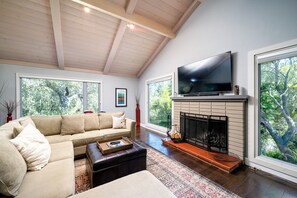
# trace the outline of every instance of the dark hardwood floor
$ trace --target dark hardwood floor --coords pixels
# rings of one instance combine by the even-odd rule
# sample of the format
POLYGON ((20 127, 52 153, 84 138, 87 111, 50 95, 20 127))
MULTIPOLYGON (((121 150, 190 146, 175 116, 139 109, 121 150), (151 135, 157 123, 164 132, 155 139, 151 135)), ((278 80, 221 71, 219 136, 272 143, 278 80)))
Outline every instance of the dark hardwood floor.
POLYGON ((284 180, 259 170, 253 170, 247 166, 243 165, 230 174, 224 172, 219 169, 214 167, 199 160, 176 149, 162 144, 161 138, 166 137, 159 134, 155 133, 143 128, 138 128, 136 134, 136 138, 141 141, 158 150, 174 160, 178 161, 188 167, 200 174, 219 184, 229 190, 242 197, 261 198, 261 197, 270 198, 290 198, 297 197, 297 184, 284 180))

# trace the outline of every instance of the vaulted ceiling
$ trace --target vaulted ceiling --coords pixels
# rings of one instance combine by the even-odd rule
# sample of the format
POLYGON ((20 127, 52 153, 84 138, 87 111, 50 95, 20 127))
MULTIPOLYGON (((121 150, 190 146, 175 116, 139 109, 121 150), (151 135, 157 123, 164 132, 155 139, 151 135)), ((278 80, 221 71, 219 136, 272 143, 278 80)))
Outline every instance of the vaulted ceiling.
POLYGON ((31 66, 90 72, 102 74, 139 77, 168 42, 178 36, 177 32, 200 3, 200 0, 71 0, 0 0, 0 63, 7 64, 15 64, 31 66), (85 10, 88 6, 89 11, 85 10))

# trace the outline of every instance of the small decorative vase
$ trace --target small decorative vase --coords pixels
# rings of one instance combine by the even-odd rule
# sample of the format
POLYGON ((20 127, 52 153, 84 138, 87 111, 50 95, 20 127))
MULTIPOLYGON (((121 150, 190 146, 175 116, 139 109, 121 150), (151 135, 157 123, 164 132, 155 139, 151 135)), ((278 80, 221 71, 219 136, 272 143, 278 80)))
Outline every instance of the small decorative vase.
POLYGON ((7 123, 10 121, 12 121, 12 114, 8 114, 7 117, 7 123))
POLYGON ((139 104, 137 104, 136 109, 136 127, 140 127, 140 111, 139 104))
POLYGON ((233 91, 235 95, 239 95, 240 90, 239 92, 239 86, 237 85, 235 85, 233 91))

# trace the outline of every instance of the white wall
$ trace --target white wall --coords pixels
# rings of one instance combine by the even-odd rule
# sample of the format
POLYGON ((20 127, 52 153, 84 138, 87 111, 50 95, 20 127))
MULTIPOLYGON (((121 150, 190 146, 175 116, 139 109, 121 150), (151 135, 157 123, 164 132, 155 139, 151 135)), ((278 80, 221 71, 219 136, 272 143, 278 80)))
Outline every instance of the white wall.
MULTIPOLYGON (((112 76, 87 73, 68 71, 61 70, 55 69, 50 69, 31 67, 27 67, 15 65, 0 65, 0 83, 6 83, 6 89, 3 98, 5 100, 16 100, 16 73, 44 75, 56 77, 68 78, 87 79, 94 80, 102 82, 102 110, 111 112, 118 111, 125 111, 126 117, 130 118, 135 119, 135 110, 136 104, 135 99, 135 95, 137 88, 137 78, 129 78, 112 76), (127 107, 115 107, 115 88, 127 88, 127 107)), ((6 122, 7 115, 2 111, 0 111, 0 125, 6 122)), ((16 116, 14 113, 13 117, 15 120, 16 116)))
MULTIPOLYGON (((144 109, 145 105, 145 80, 172 73, 177 71, 177 67, 209 57, 227 51, 231 50, 234 55, 233 70, 234 84, 238 84, 240 87, 241 94, 247 94, 248 85, 247 72, 247 59, 248 51, 292 39, 297 38, 297 0, 292 0, 205 0, 195 11, 179 32, 177 38, 171 40, 142 76, 139 80, 139 89, 141 92, 141 100, 140 104, 141 110, 141 122, 144 123, 145 113, 144 109)), ((175 86, 175 92, 177 89, 177 83, 175 86)))

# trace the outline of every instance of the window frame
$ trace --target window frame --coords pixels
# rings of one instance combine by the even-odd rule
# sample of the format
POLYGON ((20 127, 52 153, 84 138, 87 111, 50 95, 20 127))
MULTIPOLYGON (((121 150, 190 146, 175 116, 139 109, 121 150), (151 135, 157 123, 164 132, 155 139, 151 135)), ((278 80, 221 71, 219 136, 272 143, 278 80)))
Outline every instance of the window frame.
MULTIPOLYGON (((148 92, 148 85, 152 83, 161 82, 161 81, 170 80, 172 81, 172 86, 171 84, 172 91, 171 96, 172 98, 174 94, 175 80, 174 76, 175 77, 174 73, 170 73, 172 74, 169 74, 161 76, 146 80, 145 83, 145 127, 149 129, 153 130, 162 134, 166 134, 167 130, 167 128, 153 124, 149 123, 149 114, 148 107, 149 109, 148 92)), ((171 120, 172 120, 174 115, 172 114, 174 113, 173 108, 173 102, 171 99, 171 120)))
MULTIPOLYGON (((57 76, 38 74, 19 73, 16 73, 16 97, 17 101, 21 102, 21 78, 32 78, 39 79, 58 80, 64 80, 80 82, 91 83, 96 83, 100 84, 99 89, 99 108, 101 111, 102 107, 102 89, 103 85, 102 81, 98 80, 93 80, 82 78, 74 78, 62 76, 57 76)), ((16 111, 16 117, 19 118, 20 118, 21 114, 21 104, 17 106, 16 111)), ((83 87, 85 86, 83 83, 83 87)))
POLYGON ((279 160, 264 156, 259 154, 259 121, 260 123, 259 116, 260 101, 259 96, 260 91, 259 82, 260 78, 259 69, 259 63, 265 62, 284 57, 291 53, 292 55, 297 53, 297 39, 296 39, 251 51, 248 54, 248 93, 249 97, 248 108, 248 138, 247 142, 248 147, 247 152, 246 164, 252 166, 270 173, 297 183, 297 166, 293 164, 286 163, 279 160))

